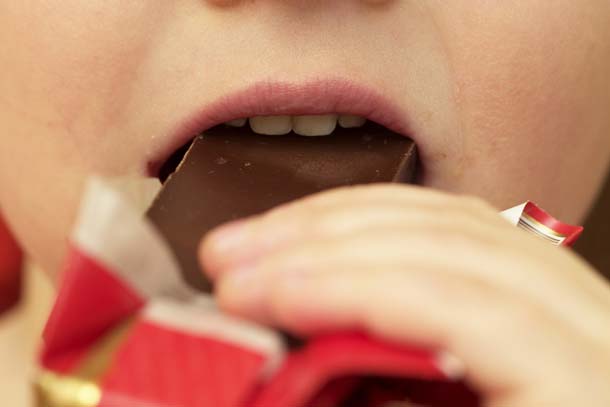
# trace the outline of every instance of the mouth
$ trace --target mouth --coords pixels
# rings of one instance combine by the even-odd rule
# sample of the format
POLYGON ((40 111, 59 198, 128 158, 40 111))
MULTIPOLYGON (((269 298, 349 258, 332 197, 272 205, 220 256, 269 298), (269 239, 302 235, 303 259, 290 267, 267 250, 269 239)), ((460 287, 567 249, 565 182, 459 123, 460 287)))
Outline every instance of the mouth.
POLYGON ((406 114, 385 97, 370 88, 343 80, 327 80, 301 84, 262 82, 244 90, 224 97, 208 106, 195 110, 182 121, 149 163, 148 172, 150 176, 157 177, 163 182, 174 172, 195 137, 216 126, 231 126, 244 132, 279 137, 292 133, 305 137, 331 137, 335 131, 353 131, 356 136, 360 129, 369 126, 380 126, 390 132, 413 138, 409 130, 406 114))

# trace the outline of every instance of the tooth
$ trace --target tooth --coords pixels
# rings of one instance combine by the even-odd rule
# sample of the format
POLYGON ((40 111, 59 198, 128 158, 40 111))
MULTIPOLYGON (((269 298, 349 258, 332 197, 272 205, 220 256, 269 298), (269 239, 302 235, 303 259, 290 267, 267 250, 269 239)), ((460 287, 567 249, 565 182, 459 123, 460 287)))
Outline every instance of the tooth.
POLYGON ((318 115, 316 116, 312 115, 310 116, 294 116, 292 120, 292 124, 294 132, 303 136, 321 136, 330 135, 336 128, 338 116, 336 115, 318 115))
POLYGON ((366 118, 360 116, 350 115, 340 115, 338 121, 339 125, 343 128, 356 128, 364 126, 366 122, 366 118))
POLYGON ((284 135, 290 133, 292 129, 292 121, 290 116, 261 116, 250 118, 250 126, 253 132, 264 135, 284 135))
POLYGON ((243 127, 246 125, 247 121, 246 117, 241 119, 237 119, 229 121, 225 123, 227 126, 234 127, 239 127, 237 128, 243 127))

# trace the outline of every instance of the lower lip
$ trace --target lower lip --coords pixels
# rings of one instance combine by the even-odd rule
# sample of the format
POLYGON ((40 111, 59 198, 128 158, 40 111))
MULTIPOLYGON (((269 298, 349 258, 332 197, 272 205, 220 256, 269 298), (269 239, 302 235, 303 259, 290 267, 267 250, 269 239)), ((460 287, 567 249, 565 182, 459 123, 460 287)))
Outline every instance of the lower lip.
POLYGON ((171 154, 198 134, 212 127, 234 119, 276 115, 316 115, 334 113, 362 116, 400 134, 410 135, 406 115, 385 97, 373 89, 341 79, 321 80, 300 84, 265 81, 257 83, 246 89, 226 96, 206 107, 190 114, 184 122, 180 123, 169 139, 169 145, 163 146, 163 151, 153 160, 148 169, 150 174, 156 174, 159 167, 171 154))

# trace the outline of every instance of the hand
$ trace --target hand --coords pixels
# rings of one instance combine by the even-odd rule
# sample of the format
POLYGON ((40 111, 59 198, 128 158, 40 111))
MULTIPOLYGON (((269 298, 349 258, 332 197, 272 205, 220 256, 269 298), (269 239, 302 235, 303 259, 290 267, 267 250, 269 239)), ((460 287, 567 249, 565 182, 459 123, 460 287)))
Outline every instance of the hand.
POLYGON ((305 335, 332 330, 359 328, 384 339, 446 350, 464 362, 468 382, 483 395, 487 406, 610 406, 610 289, 607 283, 568 249, 555 247, 510 225, 497 214, 497 210, 475 198, 455 196, 416 187, 389 185, 378 185, 334 190, 277 208, 264 215, 230 224, 211 233, 201 245, 201 260, 209 274, 216 280, 219 303, 228 311, 305 335))

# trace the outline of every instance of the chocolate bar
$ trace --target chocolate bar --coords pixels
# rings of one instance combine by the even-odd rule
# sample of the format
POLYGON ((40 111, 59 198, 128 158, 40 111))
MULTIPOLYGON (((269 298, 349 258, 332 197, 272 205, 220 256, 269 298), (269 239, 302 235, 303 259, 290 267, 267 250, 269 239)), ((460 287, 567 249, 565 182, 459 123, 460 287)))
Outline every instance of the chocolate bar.
POLYGON ((413 181, 416 168, 416 148, 412 140, 369 122, 365 127, 358 129, 338 129, 329 136, 319 137, 305 137, 294 134, 279 136, 258 135, 246 129, 217 126, 196 138, 173 174, 169 175, 160 193, 148 212, 148 216, 167 240, 176 257, 186 281, 197 289, 209 292, 212 286, 202 272, 197 259, 197 246, 206 232, 223 223, 264 212, 278 205, 321 191, 342 186, 386 182, 408 183, 413 181))

